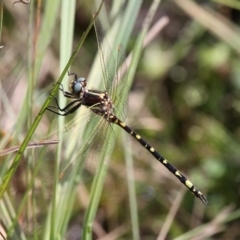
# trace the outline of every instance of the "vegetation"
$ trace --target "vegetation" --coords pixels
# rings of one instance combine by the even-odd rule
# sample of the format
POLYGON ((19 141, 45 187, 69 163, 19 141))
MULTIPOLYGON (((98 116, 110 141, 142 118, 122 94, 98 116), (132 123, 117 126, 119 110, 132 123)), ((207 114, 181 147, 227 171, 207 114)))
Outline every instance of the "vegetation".
POLYGON ((1 239, 95 239, 238 239, 240 235, 239 226, 240 209, 239 198, 239 178, 240 158, 239 149, 240 83, 239 76, 240 30, 238 26, 240 21, 238 0, 227 1, 218 0, 206 1, 179 0, 165 1, 105 1, 98 17, 113 53, 117 54, 118 45, 126 46, 126 55, 132 54, 132 62, 128 64, 128 82, 126 92, 130 86, 127 123, 175 166, 188 177, 207 198, 209 203, 205 205, 197 199, 138 143, 119 128, 109 128, 109 132, 114 131, 114 135, 106 135, 103 148, 92 144, 91 130, 96 128, 98 116, 89 122, 89 114, 84 113, 84 106, 74 115, 64 118, 42 110, 49 104, 55 104, 52 94, 57 96, 62 107, 68 103, 62 95, 57 93, 57 80, 67 90, 71 77, 66 76, 68 70, 86 78, 89 88, 102 89, 101 66, 97 57, 97 43, 94 28, 87 32, 88 27, 93 23, 92 11, 96 14, 99 6, 89 1, 22 1, 0 1, 1 76, 0 89, 0 135, 0 173, 2 197, 0 201, 1 239), (79 170, 84 157, 89 165, 87 175, 79 170), (23 142, 27 148, 22 154, 16 151, 23 142), (63 177, 61 170, 69 163, 63 177), (74 116, 78 119, 77 124, 72 124, 74 116))

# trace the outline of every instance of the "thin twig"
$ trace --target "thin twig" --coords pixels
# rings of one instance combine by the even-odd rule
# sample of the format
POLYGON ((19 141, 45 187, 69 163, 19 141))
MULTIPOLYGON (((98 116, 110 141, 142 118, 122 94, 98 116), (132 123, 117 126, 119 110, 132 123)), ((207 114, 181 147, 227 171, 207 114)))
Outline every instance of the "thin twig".
MULTIPOLYGON (((34 143, 36 142, 29 143, 27 147, 28 149, 32 148, 41 147, 47 145, 58 144, 59 140, 45 140, 47 141, 40 142, 34 143)), ((19 150, 20 145, 16 146, 0 151, 0 157, 3 156, 4 156, 13 152, 15 152, 19 150)))

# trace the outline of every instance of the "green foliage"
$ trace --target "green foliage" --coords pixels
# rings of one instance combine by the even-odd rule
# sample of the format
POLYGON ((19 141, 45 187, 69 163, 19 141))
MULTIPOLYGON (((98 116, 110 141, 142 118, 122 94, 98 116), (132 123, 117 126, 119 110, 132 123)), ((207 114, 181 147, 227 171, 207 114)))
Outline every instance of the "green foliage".
MULTIPOLYGON (((239 47, 240 39, 239 20, 239 4, 235 1, 226 2, 218 0, 206 2, 185 0, 162 1, 143 2, 137 1, 106 1, 100 12, 99 18, 114 54, 119 44, 126 46, 127 53, 133 53, 132 62, 129 66, 129 81, 125 91, 131 88, 128 105, 129 109, 127 122, 194 183, 207 197, 209 204, 205 206, 191 194, 143 148, 134 140, 120 134, 120 129, 114 128, 115 135, 106 135, 103 149, 98 156, 84 147, 88 140, 91 145, 91 132, 98 122, 97 118, 89 122, 89 115, 84 115, 82 107, 77 113, 79 129, 72 125, 73 115, 65 118, 58 117, 49 112, 39 115, 48 104, 55 104, 50 94, 56 95, 58 88, 57 81, 67 88, 69 79, 65 76, 68 69, 87 79, 89 88, 102 89, 101 67, 97 55, 97 41, 93 28, 87 36, 87 28, 92 19, 92 12, 99 8, 92 3, 69 1, 31 1, 27 4, 21 1, 13 5, 13 1, 0 2, 1 67, 0 100, 1 131, 0 140, 0 172, 2 197, 0 203, 1 234, 11 239, 73 239, 73 235, 86 239, 106 237, 113 239, 160 239, 238 239, 239 234, 239 138, 240 90, 239 77, 239 47), (81 151, 83 159, 91 159, 88 174, 80 176, 82 162, 76 156, 81 151), (163 29, 156 23, 166 12, 170 23, 163 29), (63 179, 59 178, 64 162, 70 165, 63 179), (142 53, 145 36, 151 39, 142 53), (19 153, 14 152, 21 145, 19 153)), ((58 97, 61 106, 67 105, 60 93, 58 97)))

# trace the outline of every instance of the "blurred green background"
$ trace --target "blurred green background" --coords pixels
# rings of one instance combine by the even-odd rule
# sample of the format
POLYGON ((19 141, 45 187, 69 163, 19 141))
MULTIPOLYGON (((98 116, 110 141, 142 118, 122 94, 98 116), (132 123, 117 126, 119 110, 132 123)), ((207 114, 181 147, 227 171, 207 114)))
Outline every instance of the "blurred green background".
MULTIPOLYGON (((188 191, 138 143, 134 139, 128 140, 133 158, 137 205, 135 225, 131 219, 132 210, 129 204, 129 200, 124 153, 123 135, 118 130, 111 160, 93 225, 93 239, 222 239, 239 239, 240 195, 239 183, 240 179, 239 127, 240 107, 240 66, 239 62, 240 44, 240 5, 238 1, 209 1, 173 0, 161 2, 152 21, 151 28, 164 16, 169 17, 169 22, 151 41, 143 50, 129 95, 127 123, 175 166, 188 177, 207 198, 209 203, 205 206, 188 191)), ((52 6, 46 1, 39 0, 26 4, 20 2, 13 5, 13 1, 1 1, 1 35, 0 94, 1 137, 0 142, 1 151, 20 144, 60 74, 59 60, 60 54, 60 41, 61 5, 63 1, 51 3, 56 7, 52 11, 48 11, 52 6), (31 94, 31 105, 25 98, 28 90, 31 94), (44 32, 43 26, 52 26, 44 32)), ((85 239, 81 236, 84 214, 88 206, 91 183, 81 183, 77 188, 77 193, 71 200, 64 222, 54 238, 44 236, 52 227, 54 221, 48 210, 53 197, 53 179, 54 165, 46 161, 39 165, 38 172, 34 175, 36 155, 45 148, 49 158, 55 159, 56 145, 26 151, 7 191, 1 201, 0 216, 3 236, 9 232, 9 239, 85 239)), ((97 44, 93 27, 70 69, 79 75, 87 78, 97 51, 97 44)), ((76 45, 92 18, 92 11, 96 8, 94 2, 77 0, 73 10, 73 41, 70 35, 71 44, 76 45)), ((136 18, 126 48, 126 54, 130 53, 136 44, 144 19, 148 13, 151 1, 139 1, 139 9, 135 9, 136 18)), ((130 1, 118 1, 123 4, 119 7, 115 1, 106 1, 102 10, 103 18, 102 25, 107 32, 119 14, 123 14, 130 1)), ((43 117, 30 142, 41 142, 48 134, 57 117, 47 112, 43 117)), ((0 158, 2 179, 15 154, 10 151, 0 158)))

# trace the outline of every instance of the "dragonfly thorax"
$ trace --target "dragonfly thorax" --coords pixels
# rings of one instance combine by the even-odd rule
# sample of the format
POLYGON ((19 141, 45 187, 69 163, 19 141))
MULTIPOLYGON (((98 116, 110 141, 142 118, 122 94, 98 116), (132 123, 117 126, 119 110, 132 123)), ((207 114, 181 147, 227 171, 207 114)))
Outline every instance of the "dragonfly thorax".
POLYGON ((92 90, 85 89, 82 99, 82 104, 90 108, 90 110, 99 115, 105 117, 103 118, 109 119, 109 116, 114 113, 113 112, 114 106, 113 108, 113 103, 107 92, 92 90))

